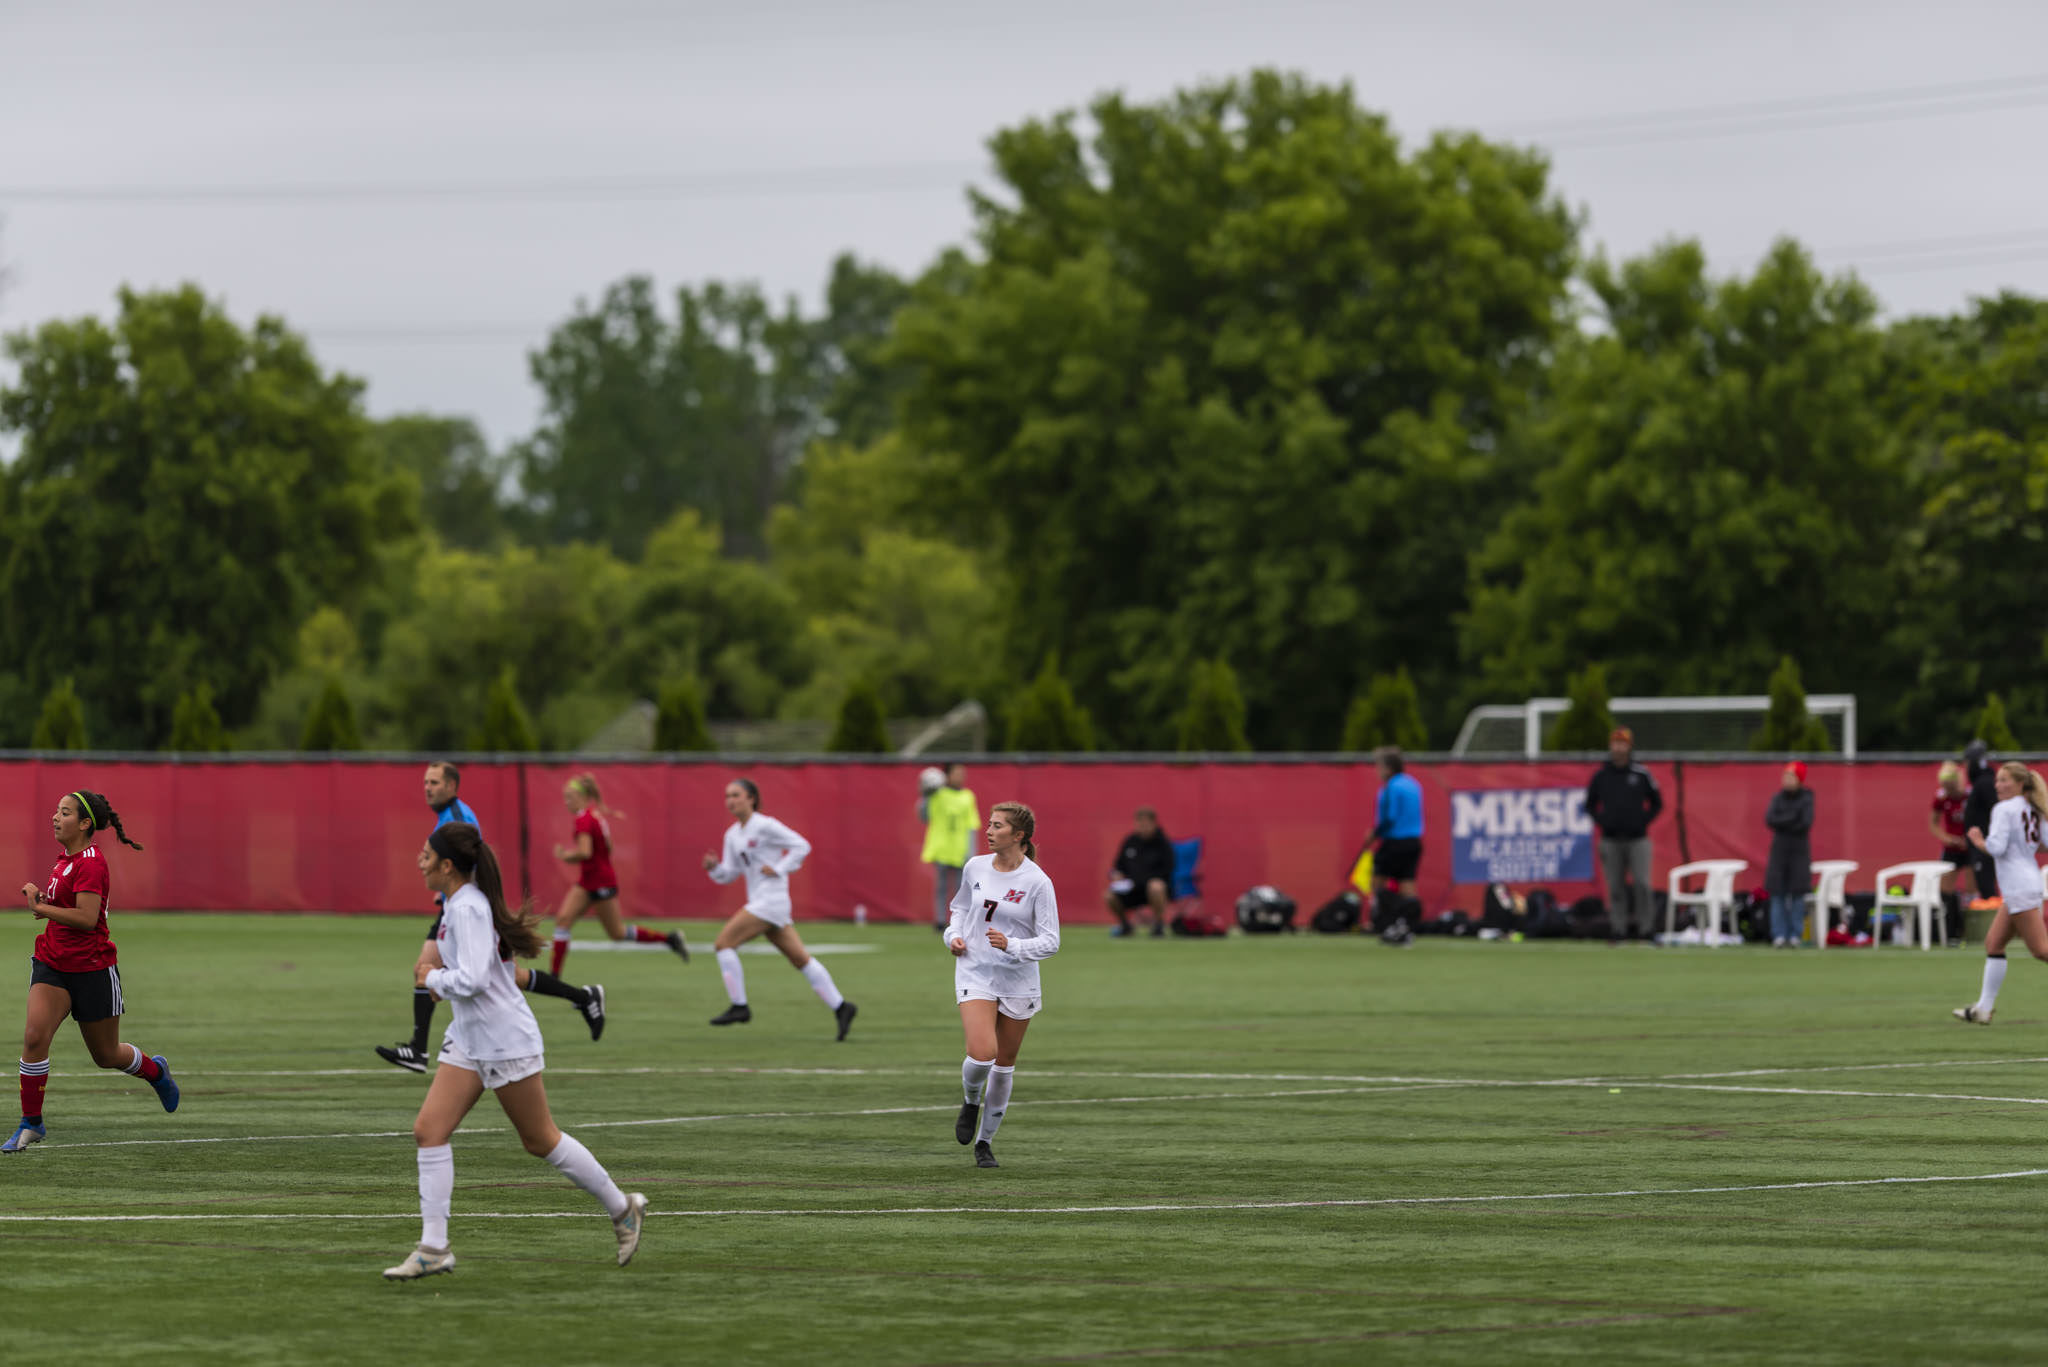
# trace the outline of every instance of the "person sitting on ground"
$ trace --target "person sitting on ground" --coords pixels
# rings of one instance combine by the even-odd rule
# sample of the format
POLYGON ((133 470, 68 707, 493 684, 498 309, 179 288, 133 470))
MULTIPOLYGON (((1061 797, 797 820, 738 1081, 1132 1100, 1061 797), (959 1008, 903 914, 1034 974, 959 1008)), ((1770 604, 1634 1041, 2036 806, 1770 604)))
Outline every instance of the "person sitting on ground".
POLYGON ((1105 905, 1118 922, 1110 934, 1118 937, 1132 935, 1131 912, 1146 906, 1151 909, 1151 935, 1164 936, 1175 860, 1171 841, 1160 827, 1156 812, 1150 807, 1139 807, 1134 814, 1134 828, 1120 848, 1105 895, 1105 905))

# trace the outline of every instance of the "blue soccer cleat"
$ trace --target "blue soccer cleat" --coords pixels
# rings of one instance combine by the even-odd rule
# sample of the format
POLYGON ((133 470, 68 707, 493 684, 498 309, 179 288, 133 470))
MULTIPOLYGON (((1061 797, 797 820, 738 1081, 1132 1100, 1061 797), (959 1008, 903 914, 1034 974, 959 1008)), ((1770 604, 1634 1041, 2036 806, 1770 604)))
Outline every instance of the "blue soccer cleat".
POLYGON ((173 1079, 165 1056, 152 1056, 152 1060, 161 1070, 159 1078, 150 1084, 157 1094, 166 1112, 175 1112, 179 1107, 181 1094, 179 1086, 173 1079))
POLYGON ((24 1151, 28 1145, 43 1141, 46 1137, 46 1130, 43 1126, 32 1124, 24 1117, 4 1144, 0 1144, 0 1152, 11 1153, 24 1151))

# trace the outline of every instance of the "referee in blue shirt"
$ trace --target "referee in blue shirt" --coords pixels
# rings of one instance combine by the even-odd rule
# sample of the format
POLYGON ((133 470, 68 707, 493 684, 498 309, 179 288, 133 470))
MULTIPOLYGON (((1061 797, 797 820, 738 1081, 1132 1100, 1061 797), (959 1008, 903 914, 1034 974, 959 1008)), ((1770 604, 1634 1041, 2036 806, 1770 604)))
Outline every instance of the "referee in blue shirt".
POLYGON ((1375 754, 1381 785, 1376 804, 1376 823, 1371 837, 1375 843, 1374 878, 1391 881, 1400 895, 1414 897, 1424 834, 1423 795, 1417 779, 1405 773, 1405 761, 1399 747, 1384 747, 1375 754))
MULTIPOLYGON (((564 998, 585 1018, 594 1040, 601 1036, 605 1020, 604 994, 602 986, 572 987, 547 972, 517 967, 514 978, 522 990, 564 998)), ((465 823, 482 830, 476 812, 459 798, 460 771, 455 764, 444 760, 428 764, 424 778, 424 796, 435 817, 434 830, 451 823, 465 823)), ((434 995, 424 987, 413 988, 413 1033, 409 1040, 390 1046, 375 1046, 375 1052, 386 1061, 412 1072, 425 1072, 428 1061, 428 1039, 436 1005, 434 995)), ((416 962, 415 977, 419 965, 442 966, 438 945, 444 899, 436 894, 437 909, 416 962)))

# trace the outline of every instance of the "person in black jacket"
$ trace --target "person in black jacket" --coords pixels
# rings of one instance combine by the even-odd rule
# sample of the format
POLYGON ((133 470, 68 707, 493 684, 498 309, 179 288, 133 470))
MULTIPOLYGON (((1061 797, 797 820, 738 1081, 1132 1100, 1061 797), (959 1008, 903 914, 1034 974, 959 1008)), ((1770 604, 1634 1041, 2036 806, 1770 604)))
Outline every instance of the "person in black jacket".
POLYGON ((1118 923, 1112 932, 1113 937, 1133 934, 1130 918, 1132 911, 1150 906, 1152 936, 1164 936, 1174 862, 1172 843, 1160 827, 1155 810, 1143 806, 1134 813, 1134 828, 1120 847, 1104 902, 1118 923))
POLYGON ((1608 894, 1610 923, 1616 939, 1629 937, 1631 923, 1645 940, 1655 935, 1651 882, 1653 847, 1647 830, 1663 809, 1661 792, 1647 769, 1633 762, 1633 733, 1626 727, 1611 732, 1608 762, 1594 773, 1586 790, 1585 811, 1600 832, 1599 853, 1608 894))
POLYGON ((1811 854, 1810 835, 1815 815, 1814 793, 1806 785, 1807 765, 1797 760, 1784 767, 1780 789, 1771 798, 1764 822, 1773 833, 1767 864, 1765 888, 1769 899, 1773 947, 1796 948, 1803 936, 1807 897, 1811 884, 1811 854))
MULTIPOLYGON (((1966 777, 1970 792, 1962 814, 1965 832, 1973 829, 1988 832, 1992 810, 1998 800, 1995 788, 1996 766, 1992 763, 1986 742, 1974 738, 1966 747, 1964 753, 1966 777)), ((1984 899, 1999 897, 1995 860, 1973 843, 1970 847, 1973 855, 1973 878, 1977 898, 1984 899)))

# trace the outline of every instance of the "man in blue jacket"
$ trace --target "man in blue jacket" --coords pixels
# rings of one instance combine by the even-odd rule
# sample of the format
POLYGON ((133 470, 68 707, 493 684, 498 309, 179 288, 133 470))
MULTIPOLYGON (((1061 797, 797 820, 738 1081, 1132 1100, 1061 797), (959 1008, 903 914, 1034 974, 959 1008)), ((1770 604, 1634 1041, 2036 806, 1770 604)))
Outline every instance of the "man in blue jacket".
POLYGON ((1376 762, 1382 785, 1376 803, 1376 822, 1372 835, 1375 848, 1373 874, 1375 881, 1390 880, 1400 895, 1414 897, 1424 834, 1423 795, 1417 779, 1405 773, 1405 761, 1400 748, 1389 746, 1376 752, 1376 762))

